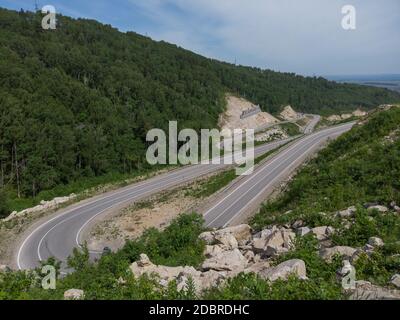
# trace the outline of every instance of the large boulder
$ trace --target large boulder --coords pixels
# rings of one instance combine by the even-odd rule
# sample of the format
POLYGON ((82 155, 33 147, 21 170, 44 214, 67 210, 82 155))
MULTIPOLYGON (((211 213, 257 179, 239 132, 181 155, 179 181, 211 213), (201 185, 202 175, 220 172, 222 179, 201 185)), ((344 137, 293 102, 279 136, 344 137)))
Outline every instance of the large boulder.
POLYGON ((223 247, 219 245, 209 246, 211 245, 206 245, 204 252, 204 255, 206 258, 210 258, 215 256, 225 251, 223 247))
POLYGON ((378 205, 373 205, 368 207, 368 210, 371 211, 375 210, 381 213, 384 213, 389 211, 389 210, 386 206, 378 205))
POLYGON ((349 297, 350 300, 400 300, 400 291, 396 290, 392 290, 374 285, 369 282, 365 281, 355 281, 355 289, 351 293, 349 297))
POLYGON ((266 272, 269 268, 270 270, 270 264, 268 261, 264 260, 255 263, 251 265, 244 270, 244 273, 253 273, 258 274, 262 272, 266 272))
POLYGON ((84 298, 84 291, 79 289, 70 289, 64 292, 64 300, 83 300, 84 298))
POLYGON ((330 248, 326 248, 320 251, 320 255, 325 261, 330 262, 332 261, 333 257, 337 255, 351 259, 356 252, 357 252, 357 249, 351 247, 345 246, 337 246, 330 248))
POLYGON ((180 266, 176 267, 160 266, 153 264, 150 260, 147 255, 141 253, 139 261, 135 262, 131 264, 130 269, 135 277, 140 277, 144 275, 153 276, 159 278, 161 284, 167 284, 171 281, 177 278, 181 273, 193 275, 197 276, 201 273, 192 267, 184 267, 180 266))
POLYGON ((260 253, 269 257, 272 256, 287 252, 294 247, 294 243, 296 235, 291 230, 283 228, 279 229, 275 227, 267 232, 265 232, 261 237, 253 239, 253 249, 256 253, 260 253))
POLYGON ((368 245, 369 245, 373 247, 382 247, 384 246, 384 242, 381 238, 375 237, 371 237, 368 241, 368 245))
POLYGON ((233 249, 235 250, 225 251, 215 256, 205 260, 202 265, 202 270, 206 271, 210 270, 221 271, 226 271, 240 273, 246 268, 247 264, 247 260, 238 249, 233 249))
POLYGON ((234 250, 232 249, 238 248, 238 242, 234 236, 230 233, 222 233, 216 232, 214 236, 215 240, 217 243, 222 245, 229 250, 234 250))
POLYGON ((219 230, 215 233, 229 233, 233 235, 236 239, 238 242, 247 241, 251 240, 252 234, 251 235, 252 230, 250 226, 246 224, 241 224, 243 225, 234 226, 219 230))
POLYGON ((339 217, 343 218, 347 218, 354 217, 355 214, 357 210, 355 206, 353 206, 341 211, 338 211, 336 215, 339 217))
POLYGON ((198 238, 202 240, 208 245, 213 245, 215 242, 214 232, 208 232, 208 231, 200 234, 198 238))
POLYGON ((325 240, 329 239, 329 238, 334 232, 335 231, 333 227, 327 226, 322 226, 320 227, 316 227, 312 229, 312 231, 318 240, 322 241, 325 240))
POLYGON ((263 278, 272 282, 280 279, 283 280, 287 280, 291 274, 301 279, 307 279, 306 272, 306 267, 304 261, 297 259, 292 260, 286 261, 273 268, 267 269, 259 272, 259 275, 263 278))
POLYGON ((255 253, 251 250, 249 250, 245 252, 244 251, 243 256, 247 259, 248 263, 252 263, 255 262, 255 253))
POLYGON ((177 267, 159 266, 152 263, 146 254, 141 254, 139 260, 131 265, 130 268, 133 274, 137 277, 144 275, 157 279, 160 285, 166 287, 171 281, 176 280, 178 291, 186 290, 191 282, 194 286, 195 292, 199 293, 205 289, 220 285, 226 278, 230 276, 227 272, 218 272, 214 270, 210 270, 206 272, 202 272, 187 266, 183 267, 181 266, 177 267))
POLYGON ((232 249, 238 247, 238 242, 243 243, 247 242, 247 241, 251 240, 251 226, 244 224, 240 225, 226 228, 215 231, 202 232, 199 236, 199 238, 204 241, 209 245, 217 244, 217 243, 225 245, 232 249))
POLYGON ((191 274, 181 273, 176 280, 177 286, 177 290, 179 291, 188 289, 191 282, 194 286, 195 292, 199 294, 204 290, 219 286, 223 284, 226 278, 222 273, 212 270, 206 272, 197 274, 191 274))

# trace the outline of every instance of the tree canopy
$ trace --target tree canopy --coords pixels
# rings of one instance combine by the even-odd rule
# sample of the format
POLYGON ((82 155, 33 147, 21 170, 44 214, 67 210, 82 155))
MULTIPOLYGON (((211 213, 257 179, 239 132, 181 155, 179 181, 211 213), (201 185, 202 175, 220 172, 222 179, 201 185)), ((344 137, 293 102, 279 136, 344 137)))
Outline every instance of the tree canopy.
POLYGON ((186 127, 195 129, 216 127, 219 114, 224 110, 226 91, 245 97, 261 106, 263 110, 275 113, 284 105, 289 104, 304 112, 330 113, 353 109, 359 107, 370 108, 379 104, 400 101, 400 96, 388 90, 347 84, 339 84, 320 78, 313 78, 229 64, 206 58, 168 43, 155 41, 132 32, 123 33, 112 27, 95 21, 58 16, 57 30, 42 30, 41 25, 42 15, 38 13, 0 9, 0 187, 10 186, 21 196, 34 196, 42 190, 47 190, 82 177, 98 176, 111 172, 129 173, 139 170, 146 165, 144 158, 146 146, 145 137, 148 130, 154 128, 166 129, 170 120, 177 120, 180 128, 186 127))

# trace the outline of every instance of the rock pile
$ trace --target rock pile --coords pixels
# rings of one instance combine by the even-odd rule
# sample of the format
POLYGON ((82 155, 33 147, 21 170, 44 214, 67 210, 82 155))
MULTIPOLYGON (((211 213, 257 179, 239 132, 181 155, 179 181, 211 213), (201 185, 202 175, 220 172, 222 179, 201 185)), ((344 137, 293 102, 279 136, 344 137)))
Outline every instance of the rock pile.
POLYGON ((55 209, 59 207, 60 205, 68 202, 78 197, 74 194, 69 195, 71 196, 61 197, 57 197, 50 201, 46 201, 42 200, 39 205, 35 206, 36 207, 26 209, 20 212, 15 211, 10 214, 9 216, 2 220, 7 221, 9 221, 17 217, 20 217, 40 212, 55 209))
POLYGON ((146 254, 142 254, 139 260, 131 265, 130 269, 135 276, 139 277, 143 275, 154 276, 158 279, 160 285, 167 286, 169 282, 175 280, 179 291, 187 287, 190 278, 198 293, 206 289, 222 284, 228 279, 234 277, 240 273, 256 273, 261 277, 270 281, 275 281, 279 279, 286 279, 292 274, 301 279, 307 279, 305 262, 301 260, 292 260, 286 261, 274 267, 270 267, 270 258, 286 252, 294 247, 295 233, 289 229, 273 227, 262 231, 253 236, 249 225, 241 225, 215 231, 205 232, 198 237, 207 243, 204 254, 206 258, 198 270, 192 267, 175 267, 159 266, 152 263, 146 254))
MULTIPOLYGON (((145 254, 141 255, 139 261, 133 263, 129 268, 136 277, 144 275, 155 276, 161 286, 167 286, 169 282, 176 280, 179 291, 188 287, 190 278, 197 293, 215 286, 219 286, 240 273, 254 273, 266 280, 273 282, 279 279, 286 280, 292 275, 303 280, 307 281, 307 269, 304 261, 297 259, 285 261, 277 265, 275 258, 295 249, 296 237, 302 237, 311 234, 319 241, 319 256, 330 264, 336 256, 341 257, 347 265, 340 271, 353 269, 352 264, 363 254, 369 255, 384 245, 383 240, 377 237, 371 237, 363 248, 354 248, 347 246, 332 246, 332 235, 338 232, 331 226, 321 226, 313 228, 307 227, 301 219, 291 225, 279 226, 271 226, 253 235, 251 227, 245 224, 218 230, 210 231, 200 234, 199 238, 206 243, 204 254, 205 259, 198 269, 186 266, 174 267, 160 266, 153 264, 145 254)), ((363 281, 358 281, 356 287, 348 292, 350 299, 363 299, 370 297, 383 299, 396 297, 400 295, 398 290, 393 290, 379 287, 363 281)), ((337 212, 335 216, 343 219, 343 223, 352 224, 357 210, 354 206, 337 212)), ((394 275, 389 285, 396 288, 400 287, 400 275, 394 275)), ((383 214, 387 211, 385 207, 372 204, 366 209, 375 210, 383 214)))

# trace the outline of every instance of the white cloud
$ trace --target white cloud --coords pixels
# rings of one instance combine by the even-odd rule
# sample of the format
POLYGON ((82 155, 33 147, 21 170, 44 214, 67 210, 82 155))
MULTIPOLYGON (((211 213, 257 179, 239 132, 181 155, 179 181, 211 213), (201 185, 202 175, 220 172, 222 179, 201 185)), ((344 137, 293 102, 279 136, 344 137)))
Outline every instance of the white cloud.
POLYGON ((238 58, 239 63, 303 73, 349 73, 400 72, 400 65, 397 58, 400 51, 400 1, 396 0, 381 1, 377 0, 355 0, 351 1, 357 10, 357 31, 346 31, 341 28, 342 10, 343 5, 350 4, 348 0, 226 0, 129 0, 139 7, 153 20, 156 26, 151 35, 158 39, 169 41, 206 55, 232 61, 234 57, 238 58))

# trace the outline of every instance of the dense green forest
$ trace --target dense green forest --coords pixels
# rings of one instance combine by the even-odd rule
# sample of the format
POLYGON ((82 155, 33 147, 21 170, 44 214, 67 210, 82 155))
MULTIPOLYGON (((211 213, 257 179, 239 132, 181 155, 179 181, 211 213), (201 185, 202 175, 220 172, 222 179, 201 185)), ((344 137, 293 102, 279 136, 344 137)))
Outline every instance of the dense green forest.
MULTIPOLYGON (((393 201, 400 202, 400 108, 393 108, 389 111, 375 112, 364 125, 359 125, 333 142, 310 163, 302 169, 289 185, 289 190, 279 198, 268 203, 251 222, 255 231, 273 225, 286 225, 301 219, 310 227, 333 225, 336 231, 332 238, 333 245, 342 245, 354 247, 363 247, 370 237, 381 237, 385 244, 368 256, 364 254, 355 262, 358 280, 365 280, 381 286, 386 286, 391 276, 400 270, 400 214, 395 212, 382 213, 363 209, 364 202, 371 201, 388 206, 393 201), (349 220, 336 217, 335 212, 354 205, 358 209, 351 221, 350 227, 345 227, 349 220)), ((297 237, 295 249, 277 257, 274 264, 293 259, 303 259, 307 267, 307 281, 291 278, 287 281, 268 282, 254 274, 241 274, 217 288, 213 288, 196 295, 190 288, 178 292, 176 283, 172 282, 167 286, 162 287, 156 279, 146 277, 136 278, 127 270, 130 264, 138 259, 141 253, 146 253, 155 264, 171 266, 185 265, 198 267, 204 259, 203 251, 205 244, 197 237, 204 229, 202 217, 194 214, 180 216, 163 231, 149 229, 136 241, 128 241, 120 251, 105 255, 96 263, 90 263, 88 251, 75 251, 69 260, 69 265, 77 271, 57 281, 57 290, 43 290, 38 281, 34 282, 34 274, 19 271, 0 274, 0 299, 63 299, 64 291, 74 287, 84 290, 86 299, 227 299, 231 300, 248 299, 286 299, 291 300, 324 299, 347 299, 335 272, 342 266, 342 259, 336 256, 331 263, 323 260, 319 254, 319 241, 312 235, 297 237), (126 281, 123 285, 117 281, 121 276, 126 281)), ((58 264, 53 260, 43 263, 58 264)))
MULTIPOLYGON (((219 113, 224 109, 224 94, 231 91, 261 105, 263 109, 275 113, 283 105, 290 104, 300 111, 324 113, 330 113, 353 109, 360 106, 370 108, 382 103, 400 101, 399 95, 387 90, 353 85, 339 84, 320 78, 307 78, 291 74, 234 65, 205 58, 168 43, 155 41, 132 32, 122 33, 110 26, 93 21, 58 16, 57 30, 46 31, 41 28, 42 15, 28 12, 18 12, 0 9, 0 198, 5 198, 4 189, 14 197, 33 197, 40 192, 84 178, 95 177, 115 172, 120 174, 137 172, 146 169, 144 158, 146 146, 145 137, 148 130, 155 127, 166 128, 169 120, 178 120, 179 126, 197 129, 216 127, 219 113)), ((0 211, 7 212, 4 199, 0 205, 0 211)))

